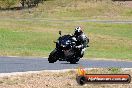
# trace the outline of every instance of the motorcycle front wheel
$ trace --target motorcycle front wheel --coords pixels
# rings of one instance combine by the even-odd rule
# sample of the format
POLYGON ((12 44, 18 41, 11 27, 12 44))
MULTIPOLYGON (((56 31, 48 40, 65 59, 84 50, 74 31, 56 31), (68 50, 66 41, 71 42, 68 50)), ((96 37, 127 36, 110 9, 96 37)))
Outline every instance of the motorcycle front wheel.
POLYGON ((55 48, 50 54, 48 59, 49 63, 53 63, 57 61, 58 60, 57 55, 57 50, 55 48))

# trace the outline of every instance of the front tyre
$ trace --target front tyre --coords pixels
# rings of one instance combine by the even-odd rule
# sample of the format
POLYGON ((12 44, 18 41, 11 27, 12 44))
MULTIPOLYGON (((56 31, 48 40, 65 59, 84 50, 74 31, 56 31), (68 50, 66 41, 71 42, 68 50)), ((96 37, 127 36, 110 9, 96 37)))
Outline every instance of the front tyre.
POLYGON ((58 57, 57 59, 57 50, 55 48, 50 54, 48 59, 49 63, 53 63, 57 61, 58 57))

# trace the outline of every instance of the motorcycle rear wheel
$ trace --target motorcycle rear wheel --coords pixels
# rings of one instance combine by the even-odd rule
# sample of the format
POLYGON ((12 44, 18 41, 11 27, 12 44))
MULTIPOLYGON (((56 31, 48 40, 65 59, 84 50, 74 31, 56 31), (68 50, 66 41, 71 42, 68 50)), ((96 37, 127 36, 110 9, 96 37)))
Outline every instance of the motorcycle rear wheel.
POLYGON ((76 57, 78 58, 73 58, 69 61, 71 65, 72 64, 75 64, 79 61, 80 57, 76 57))

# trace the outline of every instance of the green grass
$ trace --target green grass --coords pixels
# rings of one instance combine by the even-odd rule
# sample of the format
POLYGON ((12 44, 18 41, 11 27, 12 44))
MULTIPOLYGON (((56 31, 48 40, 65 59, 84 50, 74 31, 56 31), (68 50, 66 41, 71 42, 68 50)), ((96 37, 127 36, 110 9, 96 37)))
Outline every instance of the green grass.
POLYGON ((33 32, 19 31, 15 31, 8 29, 1 29, 0 32, 0 36, 1 34, 0 39, 0 49, 5 55, 7 54, 8 56, 8 52, 14 55, 14 54, 19 55, 24 55, 28 56, 35 55, 38 53, 47 52, 53 48, 54 47, 52 47, 48 44, 52 42, 50 40, 54 39, 53 37, 55 36, 49 37, 51 36, 47 37, 49 36, 47 35, 52 35, 52 33, 47 33, 49 32, 44 33, 38 32, 33 32))
POLYGON ((1 20, 0 23, 0 55, 3 56, 11 55, 24 56, 48 56, 51 51, 55 48, 55 44, 52 42, 55 41, 59 36, 58 31, 61 30, 62 30, 62 34, 65 34, 72 33, 77 25, 82 25, 87 36, 89 36, 90 40, 90 46, 85 53, 85 57, 90 58, 90 57, 97 58, 107 58, 126 59, 132 59, 132 34, 131 30, 132 26, 131 24, 113 24, 93 23, 88 23, 74 22, 70 23, 66 22, 57 22, 37 21, 35 22, 31 20, 27 21, 21 21, 9 19, 8 18, 8 22, 6 18, 6 20, 1 20))

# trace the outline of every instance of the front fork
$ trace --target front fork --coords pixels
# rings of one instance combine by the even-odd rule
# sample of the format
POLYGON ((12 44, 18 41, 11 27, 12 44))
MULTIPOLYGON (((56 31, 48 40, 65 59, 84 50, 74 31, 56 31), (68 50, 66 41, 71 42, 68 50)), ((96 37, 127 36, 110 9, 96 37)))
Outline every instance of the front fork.
POLYGON ((58 53, 57 56, 58 54, 59 60, 60 61, 64 61, 63 57, 64 58, 65 57, 64 52, 58 49, 56 49, 58 53))

